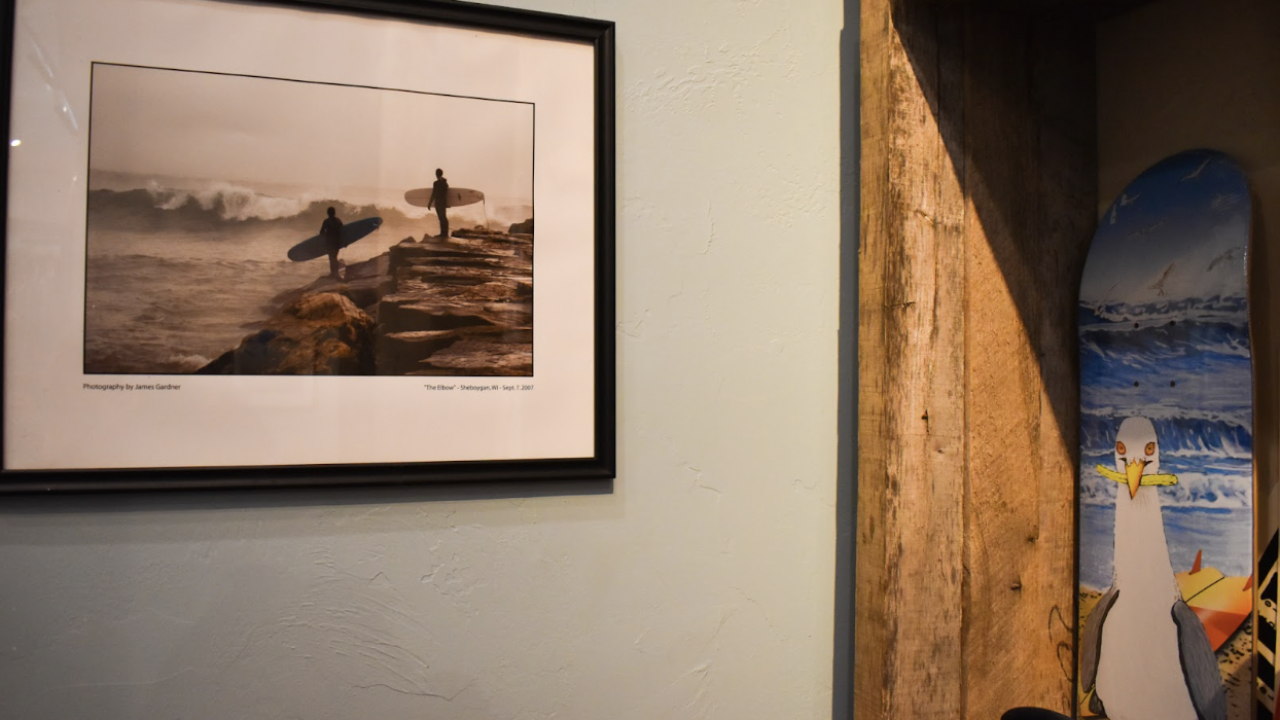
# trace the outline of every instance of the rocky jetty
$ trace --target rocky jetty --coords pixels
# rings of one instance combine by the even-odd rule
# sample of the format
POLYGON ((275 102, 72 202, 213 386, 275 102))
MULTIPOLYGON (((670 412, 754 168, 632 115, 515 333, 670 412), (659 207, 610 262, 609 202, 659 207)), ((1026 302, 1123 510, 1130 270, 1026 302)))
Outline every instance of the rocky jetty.
POLYGON ((420 242, 408 237, 379 257, 347 267, 342 281, 325 278, 275 297, 273 314, 235 347, 202 368, 198 373, 235 374, 423 375, 432 376, 531 376, 533 364, 532 294, 532 234, 507 233, 478 229, 456 231, 450 239, 425 238, 420 242))

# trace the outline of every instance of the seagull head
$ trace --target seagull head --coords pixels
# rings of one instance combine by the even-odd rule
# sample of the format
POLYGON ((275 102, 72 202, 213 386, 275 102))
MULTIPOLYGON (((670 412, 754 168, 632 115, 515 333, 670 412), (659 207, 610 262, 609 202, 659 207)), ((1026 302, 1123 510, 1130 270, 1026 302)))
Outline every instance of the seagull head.
POLYGON ((1115 464, 1117 472, 1124 475, 1129 489, 1131 499, 1135 496, 1144 476, 1159 474, 1159 445, 1153 423, 1146 417, 1131 417, 1124 420, 1120 425, 1115 446, 1115 464))

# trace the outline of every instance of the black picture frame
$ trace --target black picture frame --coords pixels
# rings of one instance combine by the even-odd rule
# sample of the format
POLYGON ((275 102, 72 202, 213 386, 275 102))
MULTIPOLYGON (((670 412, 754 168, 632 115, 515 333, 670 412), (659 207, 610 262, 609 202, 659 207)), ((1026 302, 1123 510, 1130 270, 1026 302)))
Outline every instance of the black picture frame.
MULTIPOLYGON (((578 349, 595 372, 589 382, 590 410, 590 438, 577 438, 586 450, 569 455, 424 459, 361 459, 351 462, 207 462, 148 464, 146 447, 166 444, 166 437, 128 435, 138 443, 137 463, 103 466, 32 467, 10 462, 20 444, 48 440, 23 434, 29 422, 46 427, 59 425, 57 414, 75 415, 56 402, 48 405, 14 396, 18 374, 10 365, 36 341, 27 322, 15 322, 21 311, 6 305, 0 316, 0 364, 5 372, 0 413, 4 430, 0 458, 0 494, 97 491, 386 485, 457 482, 611 479, 615 474, 616 453, 615 302, 615 24, 610 21, 446 0, 204 0, 220 12, 242 13, 248 23, 260 12, 299 18, 321 16, 328 22, 383 23, 482 33, 523 43, 565 44, 590 47, 591 98, 590 199, 594 209, 590 232, 590 279, 581 295, 590 308, 591 342, 578 349)), ((17 82, 15 59, 32 50, 18 44, 15 34, 21 3, 93 4, 96 0, 4 0, 0 12, 0 54, 6 70, 0 74, 0 93, 6 108, 0 115, 6 138, 13 138, 17 82)), ((24 185, 21 166, 14 164, 14 152, 38 152, 41 148, 17 150, 17 138, 6 147, 0 179, 0 204, 7 222, 0 244, 4 249, 4 271, 0 273, 0 297, 10 298, 15 289, 15 228, 23 225, 10 217, 11 191, 24 185)), ((67 384, 87 385, 84 374, 50 379, 49 383, 76 401, 67 384)), ((91 67, 62 67, 60 73, 91 73, 91 67)), ((514 379, 537 385, 539 376, 514 379)), ((115 422, 108 414, 96 421, 105 425, 115 422)), ((93 62, 114 62, 115 58, 93 58, 93 62)), ((54 444, 66 446, 74 442, 65 438, 54 444)), ((75 188, 87 193, 87 180, 75 188)), ((67 99, 73 106, 85 98, 67 99)))

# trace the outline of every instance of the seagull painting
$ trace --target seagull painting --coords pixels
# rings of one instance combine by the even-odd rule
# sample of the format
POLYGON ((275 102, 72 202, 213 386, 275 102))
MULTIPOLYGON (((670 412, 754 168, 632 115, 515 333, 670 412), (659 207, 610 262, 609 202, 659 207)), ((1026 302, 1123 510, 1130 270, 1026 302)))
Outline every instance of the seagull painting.
POLYGON ((1169 278, 1171 273, 1177 263, 1171 263, 1164 271, 1158 280, 1149 287, 1149 289, 1156 290, 1159 297, 1166 295, 1165 285, 1169 278))
POLYGON ((1164 220, 1155 223, 1130 232, 1128 236, 1130 238, 1144 238, 1161 229, 1165 224, 1164 220))
POLYGON ((1218 256, 1210 263, 1206 269, 1206 271, 1213 271, 1219 264, 1226 262, 1233 262, 1236 258, 1236 253, 1239 248, 1238 247, 1234 247, 1227 250, 1218 256))
POLYGON ((1114 470, 1101 464, 1096 467, 1106 479, 1116 482, 1113 583, 1089 615, 1081 642, 1081 680, 1090 711, 1114 720, 1226 720, 1226 698, 1218 664, 1202 623, 1183 599, 1172 567, 1161 511, 1158 487, 1177 484, 1175 475, 1160 473, 1160 448, 1154 424, 1146 417, 1129 417, 1119 425, 1114 450, 1114 470))
POLYGON ((1213 156, 1209 156, 1193 171, 1182 177, 1182 181, 1197 179, 1212 160, 1213 156))

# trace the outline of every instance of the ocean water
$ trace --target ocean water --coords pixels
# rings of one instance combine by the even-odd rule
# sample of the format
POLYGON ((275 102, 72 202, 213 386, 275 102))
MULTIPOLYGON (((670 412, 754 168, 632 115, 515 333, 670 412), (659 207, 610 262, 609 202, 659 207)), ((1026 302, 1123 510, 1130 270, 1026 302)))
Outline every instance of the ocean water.
MULTIPOLYGON (((291 246, 317 233, 330 205, 345 222, 375 215, 384 219, 378 231, 343 250, 339 258, 349 264, 375 257, 405 238, 439 233, 435 213, 404 204, 401 190, 358 189, 321 190, 95 172, 90 183, 86 235, 84 370, 90 374, 164 374, 192 372, 232 347, 277 309, 272 301, 277 294, 306 284, 328 273, 327 257, 295 264, 284 255, 291 246)), ((490 202, 449 211, 452 228, 485 225, 502 228, 532 216, 532 206, 526 202, 490 202)))

